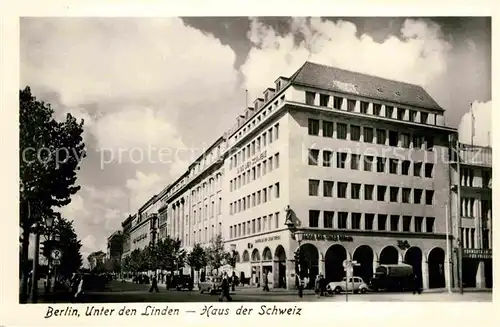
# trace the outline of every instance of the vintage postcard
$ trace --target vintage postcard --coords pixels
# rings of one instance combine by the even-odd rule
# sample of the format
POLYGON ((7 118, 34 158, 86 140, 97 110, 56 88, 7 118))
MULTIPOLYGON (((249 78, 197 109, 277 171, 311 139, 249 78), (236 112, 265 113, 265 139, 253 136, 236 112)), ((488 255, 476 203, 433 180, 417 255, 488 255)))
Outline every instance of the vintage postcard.
MULTIPOLYGON (((435 312, 455 302, 492 305, 493 285, 492 18, 488 16, 420 17, 333 16, 326 10, 324 16, 70 17, 19 17, 19 83, 17 87, 19 174, 18 279, 8 280, 16 295, 16 311, 29 312, 36 325, 126 324, 177 323, 197 318, 209 324, 238 323, 238 317, 276 319, 325 319, 348 303, 355 313, 364 305, 413 306, 439 301, 439 306, 426 305, 435 312)), ((6 326, 16 325, 11 315, 6 326)))

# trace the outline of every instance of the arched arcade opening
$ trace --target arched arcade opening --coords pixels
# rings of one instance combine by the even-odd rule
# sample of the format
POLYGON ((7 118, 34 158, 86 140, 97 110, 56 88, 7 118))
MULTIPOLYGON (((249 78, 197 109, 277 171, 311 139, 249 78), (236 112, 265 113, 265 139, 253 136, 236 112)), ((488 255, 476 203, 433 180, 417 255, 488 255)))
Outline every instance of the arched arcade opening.
POLYGON ((353 256, 353 260, 358 262, 359 266, 353 266, 353 272, 354 276, 360 277, 367 283, 372 279, 373 275, 373 269, 374 253, 370 246, 362 245, 355 249, 353 256))
POLYGON ((345 277, 345 273, 343 265, 343 261, 347 259, 347 250, 343 246, 338 244, 333 244, 335 245, 330 246, 327 251, 325 255, 325 278, 327 282, 340 281, 345 277))
POLYGON ((445 259, 445 251, 438 246, 430 251, 428 258, 429 285, 429 288, 441 288, 445 287, 445 269, 444 265, 445 259))
POLYGON ((397 249, 393 246, 388 246, 384 248, 383 248, 380 254, 379 259, 379 263, 382 264, 398 264, 399 258, 399 253, 397 249))
POLYGON ((275 251, 274 258, 274 287, 277 288, 286 288, 286 253, 283 247, 284 246, 279 245, 276 249, 275 251))
POLYGON ((306 288, 312 288, 314 284, 315 279, 318 274, 319 270, 319 254, 318 249, 313 245, 308 243, 300 246, 300 250, 302 261, 300 264, 300 272, 301 278, 308 277, 309 281, 305 287, 306 288))
POLYGON ((423 255, 421 249, 417 247, 411 247, 406 250, 404 257, 404 262, 409 265, 413 266, 413 272, 417 277, 419 289, 423 287, 422 270, 422 263, 423 255))

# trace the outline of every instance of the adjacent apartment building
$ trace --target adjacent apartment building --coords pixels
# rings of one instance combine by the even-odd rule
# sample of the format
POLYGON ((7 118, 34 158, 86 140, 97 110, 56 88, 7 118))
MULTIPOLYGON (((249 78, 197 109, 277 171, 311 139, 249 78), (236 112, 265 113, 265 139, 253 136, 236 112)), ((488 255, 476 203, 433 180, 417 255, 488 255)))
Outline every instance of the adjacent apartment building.
POLYGON ((132 224, 131 241, 141 238, 146 242, 147 228, 159 230, 160 237, 170 236, 181 240, 187 251, 196 243, 207 244, 213 236, 221 232, 228 249, 234 249, 236 254, 236 271, 257 285, 265 273, 271 273, 271 287, 293 288, 295 277, 294 253, 300 244, 285 222, 287 214, 304 237, 300 245, 308 264, 303 269, 312 282, 319 272, 329 281, 338 281, 346 275, 342 264, 346 258, 359 262, 353 272, 368 281, 378 265, 405 262, 413 266, 423 288, 443 287, 453 281, 451 260, 446 260, 446 226, 453 215, 453 165, 449 164, 450 138, 456 138, 456 129, 445 126, 444 111, 422 87, 307 62, 291 77, 281 77, 237 117, 237 124, 208 148, 179 178, 151 200, 137 213, 138 221, 132 224), (153 206, 159 215, 157 227, 139 221, 140 213, 153 206), (142 232, 132 233, 145 225, 142 232))

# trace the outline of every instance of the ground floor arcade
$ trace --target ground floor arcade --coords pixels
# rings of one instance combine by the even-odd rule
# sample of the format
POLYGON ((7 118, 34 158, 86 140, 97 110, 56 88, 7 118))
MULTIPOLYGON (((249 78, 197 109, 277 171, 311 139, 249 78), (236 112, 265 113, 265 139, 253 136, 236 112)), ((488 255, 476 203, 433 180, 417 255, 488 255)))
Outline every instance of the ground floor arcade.
MULTIPOLYGON (((307 276, 309 280, 308 287, 312 287, 315 277, 320 273, 329 281, 340 281, 346 275, 342 264, 345 259, 355 260, 359 265, 354 268, 354 275, 361 277, 367 282, 371 280, 375 269, 382 264, 389 264, 406 263, 412 265, 423 289, 446 287, 452 278, 451 265, 446 259, 446 243, 444 237, 414 234, 396 234, 389 236, 380 233, 341 233, 334 231, 306 231, 300 246, 304 259, 301 269, 303 276, 307 276)), ((254 285, 261 285, 264 274, 268 274, 268 280, 270 287, 295 288, 295 268, 294 253, 299 246, 297 241, 293 239, 287 230, 273 235, 252 239, 248 239, 240 244, 236 244, 238 256, 236 270, 239 275, 250 279, 250 283, 254 285)))

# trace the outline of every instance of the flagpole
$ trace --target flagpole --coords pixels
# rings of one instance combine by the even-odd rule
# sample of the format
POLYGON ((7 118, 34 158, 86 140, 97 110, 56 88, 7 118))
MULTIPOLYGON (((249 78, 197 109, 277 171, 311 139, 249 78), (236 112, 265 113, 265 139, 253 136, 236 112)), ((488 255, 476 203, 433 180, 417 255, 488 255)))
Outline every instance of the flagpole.
POLYGON ((473 147, 474 141, 474 135, 475 133, 474 124, 475 116, 474 118, 472 103, 470 103, 470 107, 471 121, 471 147, 473 147))
POLYGON ((450 264, 451 260, 450 259, 450 252, 449 225, 449 214, 448 205, 445 206, 446 234, 446 268, 449 278, 448 276, 447 283, 447 288, 449 293, 452 293, 451 284, 451 282, 450 277, 451 279, 450 264))

